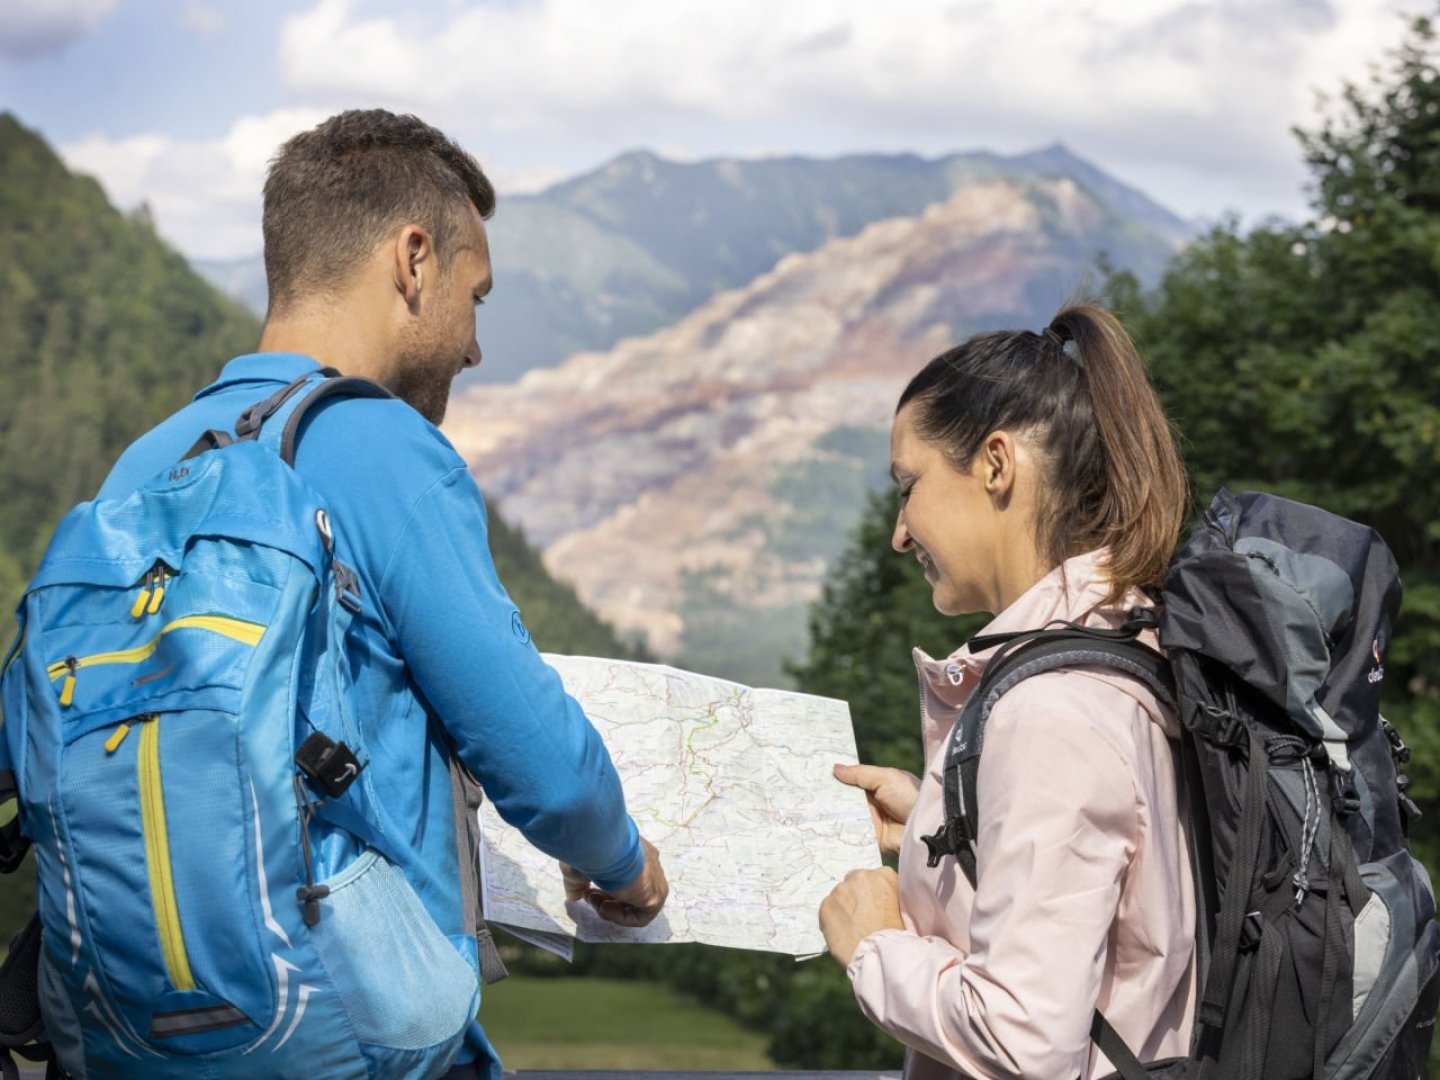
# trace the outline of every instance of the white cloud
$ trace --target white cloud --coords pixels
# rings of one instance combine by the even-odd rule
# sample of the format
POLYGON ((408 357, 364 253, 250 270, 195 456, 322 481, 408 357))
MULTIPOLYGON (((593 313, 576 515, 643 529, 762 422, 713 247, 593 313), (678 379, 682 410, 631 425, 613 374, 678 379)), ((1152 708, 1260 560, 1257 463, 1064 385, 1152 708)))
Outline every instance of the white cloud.
POLYGON ((205 40, 214 40, 229 22, 224 11, 217 7, 194 0, 188 0, 181 13, 181 22, 184 27, 205 40))
POLYGON ((0 7, 0 59, 23 62, 60 52, 76 41, 91 34, 114 7, 115 0, 5 0, 0 7))
POLYGON ((611 147, 687 143, 695 153, 718 153, 758 141, 743 132, 761 126, 761 142, 777 142, 776 129, 796 132, 797 149, 912 148, 932 153, 980 146, 1011 151, 1058 139, 1114 168, 1163 176, 1189 169, 1200 188, 1229 178, 1237 192, 1255 184, 1266 198, 1296 190, 1298 165, 1290 126, 1313 120, 1314 89, 1337 89, 1400 38, 1402 0, 923 0, 727 0, 633 0, 609 4, 580 0, 453 6, 445 16, 373 15, 350 0, 318 0, 310 10, 287 17, 281 32, 281 71, 292 93, 331 105, 369 97, 416 111, 439 125, 484 133, 487 144, 521 136, 591 139, 600 131, 611 147))
MULTIPOLYGON (((1402 37, 1401 0, 952 0, 728 0, 723 5, 699 0, 506 0, 479 5, 461 0, 399 12, 390 0, 315 0, 307 10, 284 18, 279 35, 280 68, 291 108, 236 120, 218 138, 182 139, 149 131, 125 138, 91 135, 62 147, 71 164, 99 176, 120 206, 149 201, 162 232, 188 254, 211 258, 258 252, 260 191, 268 158, 284 138, 341 108, 377 106, 416 111, 478 154, 503 195, 535 190, 626 149, 648 147, 682 160, 705 156, 912 150, 929 154, 984 147, 1010 153, 1059 140, 1184 214, 1302 212, 1303 169, 1290 127, 1316 123, 1315 93, 1358 79, 1402 37)), ((38 0, 0 0, 0 25, 20 10, 60 10, 38 0)), ((210 0, 190 0, 183 17, 205 25, 210 0)), ((72 1, 66 10, 105 13, 109 0, 72 1)))
POLYGON ((203 140, 183 140, 152 133, 117 139, 95 133, 59 147, 61 154, 72 168, 98 176, 112 201, 124 208, 148 201, 161 233, 190 257, 227 258, 254 255, 258 250, 261 191, 269 159, 286 138, 319 122, 325 114, 310 109, 294 108, 236 120, 222 137, 203 140))

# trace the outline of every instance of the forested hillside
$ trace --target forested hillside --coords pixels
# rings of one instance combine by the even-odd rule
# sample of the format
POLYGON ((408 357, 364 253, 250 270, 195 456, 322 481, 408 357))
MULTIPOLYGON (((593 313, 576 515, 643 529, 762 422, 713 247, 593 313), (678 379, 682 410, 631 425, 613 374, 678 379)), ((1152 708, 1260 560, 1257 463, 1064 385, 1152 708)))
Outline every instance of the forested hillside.
MULTIPOLYGON (((10 114, 0 114, 0 249, 10 253, 0 271, 0 508, 0 601, 10 610, 46 546, 55 522, 72 504, 91 497, 126 444, 189 399, 231 356, 253 350, 261 329, 255 317, 192 272, 184 258, 159 239, 144 211, 125 215, 111 207, 96 181, 70 173, 49 146, 10 114)), ((552 581, 522 535, 490 512, 491 547, 502 579, 520 606, 537 644, 545 650, 603 655, 632 655, 599 619, 581 606, 571 589, 552 581)), ((28 869, 0 881, 0 945, 32 904, 28 869)))

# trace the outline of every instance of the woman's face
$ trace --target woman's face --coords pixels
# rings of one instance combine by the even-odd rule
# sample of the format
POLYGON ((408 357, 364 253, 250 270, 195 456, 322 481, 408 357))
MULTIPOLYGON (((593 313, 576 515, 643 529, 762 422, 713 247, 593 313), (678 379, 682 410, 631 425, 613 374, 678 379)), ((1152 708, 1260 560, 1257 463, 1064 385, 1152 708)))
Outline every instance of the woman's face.
POLYGON ((1000 569, 995 554, 999 528, 996 507, 986 487, 984 455, 978 455, 970 470, 960 470, 946 457, 939 445, 921 438, 914 429, 915 403, 904 406, 894 420, 891 438, 891 472, 900 493, 900 507, 891 543, 897 552, 912 552, 923 566, 937 611, 949 615, 1000 610, 1000 569))

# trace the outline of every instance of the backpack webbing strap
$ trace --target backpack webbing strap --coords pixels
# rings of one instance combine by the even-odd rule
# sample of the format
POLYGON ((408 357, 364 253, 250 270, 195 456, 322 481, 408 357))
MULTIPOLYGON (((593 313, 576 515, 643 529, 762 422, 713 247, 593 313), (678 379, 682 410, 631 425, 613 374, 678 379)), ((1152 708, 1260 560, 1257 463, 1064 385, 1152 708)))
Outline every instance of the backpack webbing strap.
POLYGON ((1247 761, 1247 781, 1238 824, 1235 851, 1230 866, 1224 896, 1217 920, 1216 937, 1211 966, 1198 1012, 1199 1022, 1211 1027, 1218 1027, 1224 1023, 1225 1006, 1232 990, 1240 947, 1241 932, 1247 913, 1266 816, 1268 757, 1263 737, 1252 729, 1249 733, 1247 761))
POLYGON ((279 410, 298 391, 318 377, 327 378, 338 376, 338 370, 326 367, 304 374, 264 399, 249 406, 238 418, 235 425, 235 437, 239 440, 249 440, 257 438, 263 424, 279 410))
MULTIPOLYGON (((22 863, 31 845, 31 840, 22 833, 19 813, 0 828, 0 873, 6 874, 13 873, 22 863)), ((13 770, 0 770, 0 805, 18 797, 18 788, 13 770)))
POLYGON ((480 880, 478 845, 480 841, 477 816, 483 797, 480 784, 452 747, 449 756, 461 894, 466 928, 476 939, 479 970, 484 984, 490 985, 506 978, 509 974, 485 917, 483 884, 480 880))
POLYGON ((1118 1033, 1097 1008, 1093 1014, 1090 1032, 1091 1039, 1113 1066, 1115 1072, 1124 1080, 1146 1080, 1147 1073, 1143 1065, 1118 1033))
POLYGON ((395 396, 380 384, 368 379, 352 376, 328 377, 296 404, 285 419, 279 442, 279 453, 287 465, 294 465, 295 448, 301 423, 307 414, 324 400, 337 395, 352 397, 383 399, 395 396))

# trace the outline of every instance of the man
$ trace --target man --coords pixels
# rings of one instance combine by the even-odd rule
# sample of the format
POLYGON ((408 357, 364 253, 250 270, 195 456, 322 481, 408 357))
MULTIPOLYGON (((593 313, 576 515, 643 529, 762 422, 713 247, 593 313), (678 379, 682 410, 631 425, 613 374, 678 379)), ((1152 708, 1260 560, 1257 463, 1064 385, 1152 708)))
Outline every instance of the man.
MULTIPOLYGON (((444 135, 413 117, 372 110, 342 113, 287 142, 274 160, 265 186, 263 220, 269 307, 258 353, 234 359, 194 401, 128 448, 105 483, 101 497, 124 495, 182 457, 202 431, 231 429, 242 410, 321 365, 381 383, 396 399, 335 399, 310 413, 297 449, 296 470, 326 499, 333 515, 338 556, 357 570, 364 604, 349 634, 356 710, 366 738, 385 831, 407 844, 417 866, 409 881, 435 921, 474 964, 474 941, 466 937, 449 763, 452 746, 506 820, 563 863, 568 893, 617 923, 644 926, 660 911, 669 889, 654 848, 638 836, 608 754, 588 720, 535 650, 516 608, 498 581, 487 546, 485 506, 465 464, 438 430, 454 376, 481 361, 474 314, 493 284, 484 221, 495 210, 494 190, 475 161, 444 135)), ((477 1023, 472 1026, 454 1076, 499 1077, 498 1061, 477 1023)))

